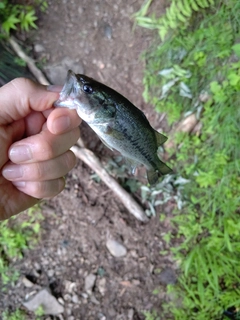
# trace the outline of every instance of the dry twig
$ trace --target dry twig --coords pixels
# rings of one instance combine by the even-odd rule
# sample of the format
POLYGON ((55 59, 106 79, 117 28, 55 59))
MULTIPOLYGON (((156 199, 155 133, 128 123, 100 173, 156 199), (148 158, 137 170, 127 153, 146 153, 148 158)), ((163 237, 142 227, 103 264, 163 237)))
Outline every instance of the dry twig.
MULTIPOLYGON (((200 134, 201 128, 201 124, 197 119, 196 115, 194 114, 192 114, 187 117, 183 119, 178 123, 175 126, 171 131, 169 134, 169 138, 167 142, 164 145, 165 150, 172 149, 170 148, 176 147, 176 143, 174 137, 174 136, 176 132, 180 132, 191 133, 200 134)), ((164 159, 167 160, 168 158, 168 154, 165 154, 165 155, 164 159)))
POLYGON ((141 207, 130 195, 130 194, 121 187, 114 178, 109 175, 93 152, 85 148, 81 147, 73 146, 71 149, 79 159, 80 159, 85 163, 93 170, 97 173, 97 174, 102 180, 115 194, 122 202, 129 212, 135 216, 138 220, 143 221, 147 221, 148 219, 145 214, 144 210, 141 207))
POLYGON ((25 53, 21 48, 14 38, 14 37, 11 36, 8 40, 13 49, 18 56, 20 58, 26 63, 29 69, 34 76, 38 81, 40 83, 44 85, 48 85, 50 84, 49 82, 40 70, 37 68, 33 59, 25 54, 25 53))

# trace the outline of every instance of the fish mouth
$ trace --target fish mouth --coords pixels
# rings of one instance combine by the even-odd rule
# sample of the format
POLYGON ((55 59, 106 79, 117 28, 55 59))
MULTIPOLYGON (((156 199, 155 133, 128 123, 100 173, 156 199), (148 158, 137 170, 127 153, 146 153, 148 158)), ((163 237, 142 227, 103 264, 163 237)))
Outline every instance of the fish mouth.
POLYGON ((76 109, 77 107, 75 104, 74 99, 78 96, 80 88, 79 84, 78 83, 76 74, 71 70, 69 70, 67 74, 67 77, 64 85, 61 92, 58 100, 54 102, 54 106, 57 107, 67 107, 71 109, 76 109))

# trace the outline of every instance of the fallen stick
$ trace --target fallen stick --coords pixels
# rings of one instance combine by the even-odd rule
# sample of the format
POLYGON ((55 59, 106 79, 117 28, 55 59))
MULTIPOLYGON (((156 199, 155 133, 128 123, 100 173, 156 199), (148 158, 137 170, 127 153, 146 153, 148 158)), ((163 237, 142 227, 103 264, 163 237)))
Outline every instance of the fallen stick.
POLYGON ((81 147, 73 146, 71 149, 77 157, 89 166, 93 170, 94 170, 101 179, 115 194, 121 201, 131 214, 133 214, 138 220, 143 221, 149 221, 144 211, 140 205, 131 197, 129 193, 122 188, 114 178, 109 175, 93 152, 85 148, 81 147))
MULTIPOLYGON (((175 126, 169 133, 168 135, 169 137, 168 141, 164 144, 164 149, 167 150, 168 150, 175 147, 176 148, 177 147, 176 144, 174 136, 176 132, 194 133, 199 135, 201 130, 201 124, 197 119, 196 115, 194 114, 192 114, 187 117, 183 119, 177 124, 175 126)), ((165 161, 168 160, 169 155, 168 152, 166 152, 164 158, 165 161)))
POLYGON ((37 68, 33 59, 25 54, 25 53, 21 48, 15 39, 11 36, 8 40, 13 49, 18 56, 20 58, 26 63, 29 69, 34 76, 38 81, 40 83, 44 85, 48 85, 50 84, 49 82, 40 70, 37 68))

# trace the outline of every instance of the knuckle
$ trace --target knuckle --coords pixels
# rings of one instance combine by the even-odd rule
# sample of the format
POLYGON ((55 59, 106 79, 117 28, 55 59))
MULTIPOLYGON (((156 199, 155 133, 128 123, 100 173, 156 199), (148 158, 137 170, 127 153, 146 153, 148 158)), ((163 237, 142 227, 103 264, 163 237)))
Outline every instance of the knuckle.
POLYGON ((60 179, 48 180, 49 181, 36 182, 32 183, 31 190, 32 196, 38 198, 50 198, 55 196, 63 190, 65 185, 65 180, 62 178, 58 178, 60 179))
POLYGON ((39 140, 35 142, 34 149, 35 154, 38 154, 39 156, 38 158, 42 160, 46 160, 50 159, 54 157, 53 147, 51 145, 47 140, 42 137, 41 136, 39 140))
POLYGON ((80 136, 80 129, 81 128, 78 127, 74 128, 71 132, 71 141, 73 144, 76 143, 80 136))
POLYGON ((12 80, 10 83, 14 88, 14 91, 17 96, 19 96, 19 101, 20 103, 23 107, 29 104, 29 98, 27 94, 22 94, 25 92, 25 88, 32 88, 34 83, 33 82, 32 80, 26 78, 20 77, 12 80))
POLYGON ((35 163, 33 170, 34 170, 34 174, 35 178, 41 180, 43 177, 44 179, 44 172, 40 163, 35 163))
POLYGON ((33 197, 40 198, 42 197, 42 194, 44 190, 44 183, 40 182, 41 181, 38 181, 34 182, 30 182, 29 184, 29 188, 31 188, 31 194, 33 197))
POLYGON ((66 165, 69 170, 70 170, 75 166, 76 162, 76 158, 74 154, 70 149, 68 152, 67 150, 66 157, 66 165))

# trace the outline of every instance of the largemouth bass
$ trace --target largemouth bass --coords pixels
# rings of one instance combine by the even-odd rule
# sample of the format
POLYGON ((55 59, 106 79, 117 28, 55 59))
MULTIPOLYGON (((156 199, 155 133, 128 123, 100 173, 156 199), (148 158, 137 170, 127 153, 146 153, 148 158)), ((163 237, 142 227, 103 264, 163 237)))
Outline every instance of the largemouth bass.
POLYGON ((95 132, 106 146, 112 150, 114 149, 120 152, 127 160, 131 165, 133 169, 142 163, 147 168, 147 177, 150 184, 155 184, 160 176, 170 173, 172 170, 164 163, 159 158, 157 153, 158 147, 166 141, 167 137, 159 133, 152 128, 143 112, 136 107, 127 99, 113 89, 82 74, 76 74, 69 69, 66 81, 58 99, 54 104, 55 107, 67 107, 71 109, 76 109, 78 114, 95 132))

